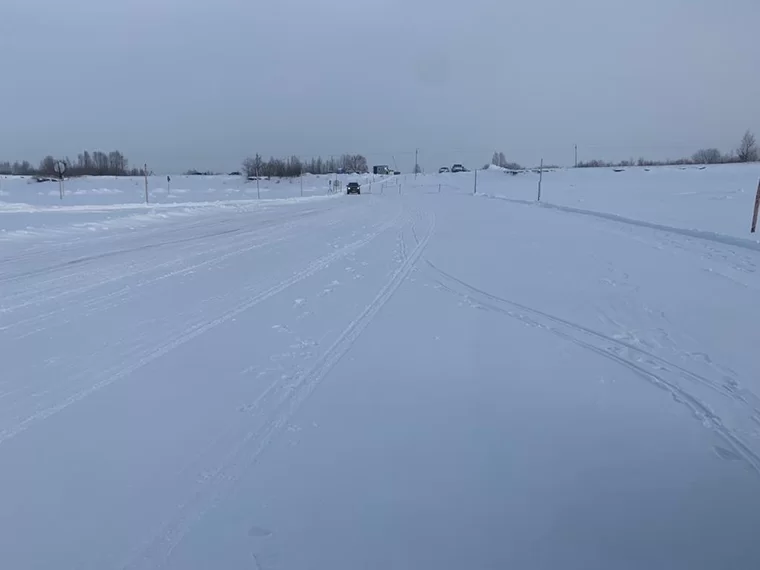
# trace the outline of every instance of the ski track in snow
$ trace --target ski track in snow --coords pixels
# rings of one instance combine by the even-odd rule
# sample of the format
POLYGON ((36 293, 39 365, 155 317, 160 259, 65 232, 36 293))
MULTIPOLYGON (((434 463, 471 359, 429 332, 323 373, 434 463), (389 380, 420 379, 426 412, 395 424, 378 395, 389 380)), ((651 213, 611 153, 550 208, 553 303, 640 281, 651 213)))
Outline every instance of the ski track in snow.
POLYGON ((110 385, 129 376, 136 371, 199 336, 213 329, 301 281, 328 267, 332 263, 354 252, 369 243, 378 236, 399 223, 401 219, 397 218, 383 224, 380 228, 361 239, 317 260, 288 278, 259 293, 218 317, 191 325, 169 341, 156 348, 131 357, 128 365, 106 371, 101 375, 101 379, 90 386, 71 395, 54 404, 41 409, 10 426, 0 431, 0 445, 20 434, 34 424, 50 417, 110 385))
MULTIPOLYGON (((299 534, 280 529, 287 518, 252 499, 254 521, 231 521, 232 534, 244 527, 243 538, 215 536, 208 523, 226 515, 251 479, 283 476, 274 460, 285 433, 300 431, 305 411, 331 436, 351 428, 362 438, 377 428, 374 443, 392 446, 401 458, 406 446, 385 432, 385 417, 371 414, 378 394, 399 413, 399 424, 434 455, 448 455, 454 463, 483 457, 487 469, 512 461, 511 453, 550 465, 556 450, 533 454, 520 426, 508 435, 510 446, 499 447, 502 394, 532 394, 531 415, 546 430, 573 430, 577 411, 551 399, 551 390, 579 389, 578 403, 607 395, 611 410, 594 417, 615 423, 614 406, 640 406, 610 432, 628 435, 641 412, 656 427, 675 427, 665 444, 684 442, 683 465, 709 465, 723 476, 738 458, 743 475, 760 475, 760 401, 752 392, 750 365, 710 337, 693 333, 690 324, 721 323, 721 309, 730 314, 731 300, 717 299, 717 316, 687 319, 689 302, 670 310, 671 292, 654 285, 667 251, 684 259, 675 280, 700 275, 730 292, 756 290, 757 247, 751 241, 566 206, 522 207, 530 202, 495 196, 506 204, 472 199, 471 179, 447 175, 427 185, 424 179, 364 196, 289 206, 272 212, 229 208, 133 230, 91 233, 52 230, 43 236, 1 241, 0 264, 0 335, 18 378, 0 376, 0 456, 10 458, 5 497, 15 506, 3 520, 7 543, 20 567, 49 567, 28 553, 40 538, 32 518, 48 514, 67 545, 77 540, 93 544, 92 551, 69 552, 62 539, 48 549, 66 567, 103 567, 136 570, 171 567, 205 540, 244 545, 244 560, 254 569, 268 566, 266 557, 243 540, 262 537, 284 549, 298 546, 299 534), (510 324, 506 317, 561 340, 582 375, 605 360, 645 381, 600 389, 593 379, 540 377, 543 367, 525 367, 550 389, 536 396, 529 378, 502 392, 491 378, 468 377, 467 358, 491 358, 446 337, 469 339, 467 325, 486 323, 480 335, 510 324), (411 386, 370 378, 354 383, 351 371, 373 368, 372 342, 406 334, 407 327, 416 335, 398 339, 396 370, 409 371, 411 386), (70 445, 83 464, 48 473, 39 469, 56 446, 70 445), (434 363, 417 358, 444 349, 454 370, 444 385, 434 363), (144 454, 146 465, 135 465, 135 484, 108 469, 144 454), (126 507, 130 511, 110 526, 92 514, 126 507), (632 252, 643 259, 628 259, 602 242, 611 235, 632 252), (32 497, 54 498, 58 486, 75 490, 53 506, 32 497), (549 402, 570 422, 557 426, 543 410, 549 402), (123 438, 126 450, 95 438, 99 424, 105 436, 123 438), (565 224, 548 237, 532 229, 549 222, 565 224), (433 407, 438 432, 429 429, 425 406, 433 407), (350 392, 345 401, 359 406, 346 414, 340 390, 350 392), (206 362, 205 346, 214 352, 205 371, 191 368, 206 362), (98 478, 105 473, 95 492, 80 483, 98 478), (132 425, 144 410, 150 429, 132 425), (328 433, 326 414, 342 415, 328 433), (31 483, 13 486, 35 467, 31 483), (85 439, 80 451, 71 444, 74 434, 85 439), (455 429, 447 432, 448 413, 457 418, 455 429), (581 215, 604 219, 585 226, 581 215), (583 306, 587 286, 593 307, 583 306), (124 414, 112 420, 101 409, 124 414), (65 350, 56 344, 75 336, 65 350), (622 333, 605 335, 600 325, 622 333), (22 528, 18 545, 11 531, 22 528), (318 408, 324 394, 331 406, 318 408)), ((457 501, 482 500, 476 485, 465 486, 458 497, 430 496, 462 537, 470 524, 451 517, 457 501)), ((551 359, 531 336, 513 338, 526 360, 551 359)), ((262 494, 289 495, 288 488, 262 485, 262 494)), ((469 481, 488 481, 474 460, 469 481)), ((658 465, 636 465, 657 482, 658 465)), ((613 450, 620 461, 650 456, 613 450)), ((592 439, 604 424, 592 424, 584 434, 592 439)), ((509 358, 494 358, 490 367, 508 367, 509 358)), ((344 519, 352 505, 332 505, 344 519)), ((311 442, 317 450, 332 449, 327 441, 311 442)), ((577 457, 581 473, 590 458, 577 457)), ((391 543, 389 553, 410 547, 391 543)), ((634 477, 620 486, 636 487, 634 477)), ((530 493, 538 490, 516 479, 530 493)), ((498 495, 483 504, 498 504, 498 495)))
POLYGON ((330 371, 345 355, 376 315, 389 300, 415 267, 432 236, 435 228, 435 216, 431 216, 425 233, 408 256, 404 255, 403 261, 393 273, 377 295, 346 327, 339 336, 310 369, 300 374, 286 386, 281 378, 272 383, 246 410, 270 418, 260 428, 249 432, 237 443, 234 449, 215 470, 207 475, 189 500, 179 507, 177 516, 165 525, 150 543, 137 557, 126 564, 125 569, 148 567, 161 568, 191 528, 216 506, 225 494, 249 468, 253 465, 275 436, 286 426, 293 415, 330 371))
POLYGON ((760 409, 754 407, 732 387, 721 384, 630 344, 534 308, 486 292, 440 269, 427 259, 426 266, 433 271, 433 278, 441 288, 471 303, 472 308, 493 311, 547 331, 576 345, 623 366, 657 387, 669 392, 676 401, 688 407, 696 418, 706 426, 719 434, 732 449, 760 475, 760 457, 737 435, 724 425, 724 421, 708 405, 692 395, 674 379, 668 379, 667 374, 702 385, 726 398, 737 401, 746 406, 750 415, 756 417, 760 414, 760 409), (625 350, 638 354, 644 358, 634 360, 624 355, 625 350), (594 342, 602 341, 605 346, 600 346, 594 342), (582 337, 592 338, 591 343, 582 337))

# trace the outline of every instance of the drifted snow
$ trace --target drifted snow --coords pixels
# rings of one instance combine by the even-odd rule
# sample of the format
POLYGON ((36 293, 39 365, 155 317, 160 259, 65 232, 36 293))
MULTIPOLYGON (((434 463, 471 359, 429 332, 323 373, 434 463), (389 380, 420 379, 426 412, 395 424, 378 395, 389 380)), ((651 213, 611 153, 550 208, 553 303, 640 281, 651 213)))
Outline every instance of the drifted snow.
POLYGON ((192 568, 532 568, 755 568, 760 562, 760 361, 756 358, 760 252, 747 230, 758 172, 738 168, 559 171, 544 174, 544 208, 532 204, 536 173, 478 172, 480 196, 472 196, 474 172, 375 181, 371 194, 305 200, 290 194, 270 202, 209 202, 201 185, 177 199, 179 206, 137 211, 109 181, 92 179, 92 188, 56 209, 56 196, 22 201, 6 179, 1 189, 14 195, 0 212, 0 363, 0 566, 13 569, 192 568))

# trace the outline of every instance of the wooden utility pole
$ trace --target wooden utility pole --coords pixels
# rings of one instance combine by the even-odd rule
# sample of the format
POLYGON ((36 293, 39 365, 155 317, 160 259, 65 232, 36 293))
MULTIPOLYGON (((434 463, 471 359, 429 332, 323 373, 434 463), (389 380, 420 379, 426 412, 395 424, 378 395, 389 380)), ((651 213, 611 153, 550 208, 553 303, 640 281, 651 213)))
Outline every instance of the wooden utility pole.
POLYGON ((541 196, 542 183, 543 167, 543 159, 542 157, 540 164, 539 182, 538 185, 538 196, 537 201, 540 202, 541 196))
POLYGON ((760 208, 760 180, 758 186, 754 208, 752 224, 751 229, 751 234, 756 232, 758 217, 758 212, 760 208))
POLYGON ((145 163, 144 166, 144 176, 145 198, 145 203, 147 204, 149 203, 148 184, 148 174, 147 163, 145 163))

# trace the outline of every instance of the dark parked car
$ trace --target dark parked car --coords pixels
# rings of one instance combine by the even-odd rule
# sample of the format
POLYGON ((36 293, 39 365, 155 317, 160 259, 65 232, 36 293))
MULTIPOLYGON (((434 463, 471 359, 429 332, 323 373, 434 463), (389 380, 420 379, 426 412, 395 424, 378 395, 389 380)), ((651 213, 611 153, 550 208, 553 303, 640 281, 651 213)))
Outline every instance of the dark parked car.
POLYGON ((451 169, 451 173, 465 172, 467 171, 462 164, 454 164, 451 169))
POLYGON ((361 194, 360 185, 358 182, 350 182, 347 186, 347 194, 361 194))
POLYGON ((439 168, 439 173, 446 173, 450 172, 450 170, 449 168, 444 166, 444 167, 439 168))

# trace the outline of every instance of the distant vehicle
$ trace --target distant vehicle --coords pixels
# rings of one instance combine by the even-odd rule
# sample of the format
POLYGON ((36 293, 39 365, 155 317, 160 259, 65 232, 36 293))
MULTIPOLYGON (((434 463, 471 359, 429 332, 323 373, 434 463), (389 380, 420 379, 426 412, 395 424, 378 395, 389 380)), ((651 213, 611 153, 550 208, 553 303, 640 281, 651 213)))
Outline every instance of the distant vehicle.
POLYGON ((451 173, 467 172, 463 165, 459 164, 454 164, 451 168, 451 173))
POLYGON ((350 182, 347 186, 347 193, 348 195, 353 194, 357 194, 357 195, 361 193, 360 186, 361 185, 357 182, 350 182))
POLYGON ((444 166, 444 167, 439 168, 439 173, 446 173, 450 172, 450 170, 449 168, 444 166))
POLYGON ((387 165, 375 165, 377 166, 373 166, 373 174, 380 175, 388 175, 392 173, 387 165))
POLYGON ((402 173, 399 171, 394 171, 393 174, 395 175, 399 175, 402 173))

